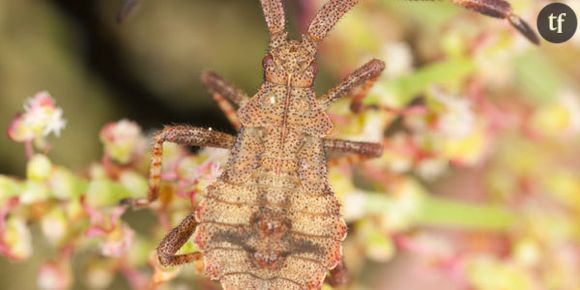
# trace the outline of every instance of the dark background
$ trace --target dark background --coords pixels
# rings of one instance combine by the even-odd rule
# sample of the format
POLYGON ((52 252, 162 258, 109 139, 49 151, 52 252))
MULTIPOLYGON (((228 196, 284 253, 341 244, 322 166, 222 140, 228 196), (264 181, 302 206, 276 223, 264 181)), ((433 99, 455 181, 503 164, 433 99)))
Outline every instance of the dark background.
MULTIPOLYGON (((259 85, 261 78, 261 62, 267 43, 267 35, 259 7, 252 1, 225 0, 221 1, 199 0, 143 1, 122 24, 116 23, 116 17, 122 3, 118 1, 33 0, 17 1, 1 0, 0 8, 0 127, 7 128, 11 119, 27 98, 42 90, 48 90, 64 110, 64 116, 68 122, 61 138, 55 140, 51 155, 56 162, 79 169, 84 165, 99 158, 98 130, 105 124, 123 118, 134 120, 147 131, 172 123, 186 123, 233 132, 226 119, 201 84, 200 76, 203 69, 213 69, 251 95, 259 85)), ((0 138, 0 173, 19 175, 23 174, 24 158, 21 145, 12 143, 4 133, 0 138)), ((300 10, 299 1, 291 1, 288 6, 290 20, 300 10)))

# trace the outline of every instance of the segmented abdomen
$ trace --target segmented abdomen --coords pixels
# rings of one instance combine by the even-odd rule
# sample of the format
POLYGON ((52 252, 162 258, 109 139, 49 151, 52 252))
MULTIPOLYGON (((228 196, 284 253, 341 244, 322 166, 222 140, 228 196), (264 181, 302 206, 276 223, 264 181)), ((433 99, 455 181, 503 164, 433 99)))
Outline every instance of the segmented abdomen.
POLYGON ((346 234, 346 226, 340 215, 339 204, 327 185, 325 162, 317 159, 325 159, 320 139, 303 140, 300 150, 293 156, 296 162, 290 162, 292 155, 283 161, 270 158, 269 150, 256 148, 251 132, 242 132, 232 152, 232 156, 224 174, 208 188, 206 197, 196 212, 196 218, 199 223, 193 238, 205 256, 205 272, 211 279, 219 279, 225 289, 319 289, 328 270, 336 266, 342 255, 341 242, 346 234), (258 156, 253 162, 246 158, 236 161, 235 155, 250 149, 254 150, 253 156, 258 156), (233 175, 230 169, 248 166, 256 162, 256 169, 233 175), (273 164, 286 164, 285 170, 276 172, 275 167, 263 166, 269 162, 273 164))

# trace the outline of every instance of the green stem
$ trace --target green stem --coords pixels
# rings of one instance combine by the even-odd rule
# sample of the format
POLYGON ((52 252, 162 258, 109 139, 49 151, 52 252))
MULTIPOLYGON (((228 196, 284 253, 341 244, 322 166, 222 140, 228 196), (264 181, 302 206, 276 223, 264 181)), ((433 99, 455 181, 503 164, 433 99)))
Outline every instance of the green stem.
POLYGON ((469 204, 467 203, 432 197, 426 197, 416 220, 421 224, 443 226, 466 229, 477 230, 504 231, 509 229, 514 223, 516 219, 516 215, 503 208, 498 206, 469 204))

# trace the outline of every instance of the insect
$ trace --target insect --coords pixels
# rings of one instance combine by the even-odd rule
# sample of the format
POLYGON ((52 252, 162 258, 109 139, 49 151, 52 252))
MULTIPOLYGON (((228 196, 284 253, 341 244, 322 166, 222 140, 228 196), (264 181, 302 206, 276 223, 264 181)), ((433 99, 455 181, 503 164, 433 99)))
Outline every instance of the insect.
POLYGON ((285 27, 285 12, 281 0, 260 0, 270 37, 268 52, 262 62, 265 81, 252 98, 214 73, 204 72, 202 79, 216 101, 238 132, 237 136, 186 125, 168 126, 155 135, 150 172, 150 190, 147 198, 124 201, 136 207, 146 206, 157 199, 159 191, 163 143, 168 142, 191 146, 205 146, 231 149, 229 159, 217 181, 208 186, 204 201, 163 239, 157 249, 160 265, 173 266, 204 260, 204 273, 210 278, 220 281, 224 289, 320 289, 325 280, 334 285, 346 282, 346 270, 342 260, 342 243, 347 233, 347 227, 340 214, 340 206, 327 181, 327 152, 355 153, 369 158, 380 156, 383 149, 381 144, 326 138, 333 127, 326 110, 333 101, 357 91, 362 95, 377 79, 386 66, 382 60, 373 59, 346 77, 324 95, 317 97, 313 89, 313 83, 317 73, 316 57, 319 45, 342 16, 357 4, 357 0, 329 0, 315 16, 301 40, 289 40, 285 27), (199 252, 175 254, 192 237, 199 248, 199 252))

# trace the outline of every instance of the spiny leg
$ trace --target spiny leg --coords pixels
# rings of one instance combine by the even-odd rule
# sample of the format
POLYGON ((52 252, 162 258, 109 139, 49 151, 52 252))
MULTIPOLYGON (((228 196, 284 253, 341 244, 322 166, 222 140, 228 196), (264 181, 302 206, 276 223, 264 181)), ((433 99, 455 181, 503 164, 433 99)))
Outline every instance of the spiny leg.
POLYGON ((236 138, 231 135, 207 129, 185 125, 176 125, 174 126, 167 126, 155 134, 151 160, 148 197, 141 199, 127 199, 122 201, 123 204, 128 204, 137 207, 145 207, 157 199, 161 176, 161 169, 163 146, 163 142, 172 142, 180 145, 191 146, 225 148, 230 149, 233 145, 236 138))
POLYGON ((353 102, 352 107, 358 110, 362 109, 362 100, 368 90, 376 81, 385 68, 385 64, 382 60, 374 59, 365 64, 355 71, 346 77, 337 85, 319 99, 321 105, 326 108, 333 102, 339 98, 351 94, 358 89, 362 87, 362 89, 356 95, 353 102))
MULTIPOLYGON (((336 86, 320 98, 320 103, 323 107, 327 108, 331 103, 337 99, 350 94, 362 87, 357 93, 351 105, 351 108, 362 109, 362 99, 366 96, 366 92, 376 81, 381 73, 385 68, 385 64, 382 60, 373 59, 346 77, 336 86)), ((325 151, 330 152, 353 153, 358 155, 363 158, 372 158, 380 156, 383 151, 383 146, 377 143, 359 142, 336 139, 324 139, 325 151)))
POLYGON ((215 73, 210 71, 202 73, 202 81, 217 103, 220 108, 237 131, 241 128, 241 124, 232 103, 240 106, 244 101, 248 100, 248 96, 242 91, 231 84, 215 73))
POLYGON ((197 225, 195 220, 194 213, 191 213, 176 227, 168 234, 164 237, 157 248, 157 252, 159 263, 163 266, 176 266, 200 260, 203 256, 200 252, 196 252, 176 255, 177 251, 187 242, 193 233, 197 225))
POLYGON ((503 19, 507 19, 514 28, 515 28, 530 41, 537 45, 541 42, 540 41, 537 35, 531 27, 521 18, 513 13, 511 5, 506 0, 452 0, 453 3, 460 5, 466 8, 488 16, 503 19))
POLYGON ((380 157, 383 152, 383 148, 382 144, 377 143, 365 142, 360 142, 338 139, 324 139, 324 147, 327 152, 353 153, 363 157, 370 158, 380 157))
POLYGON ((334 268, 330 271, 330 275, 326 278, 325 282, 331 286, 334 287, 338 287, 346 284, 350 282, 350 279, 348 275, 348 270, 344 262, 343 258, 340 263, 334 268))

